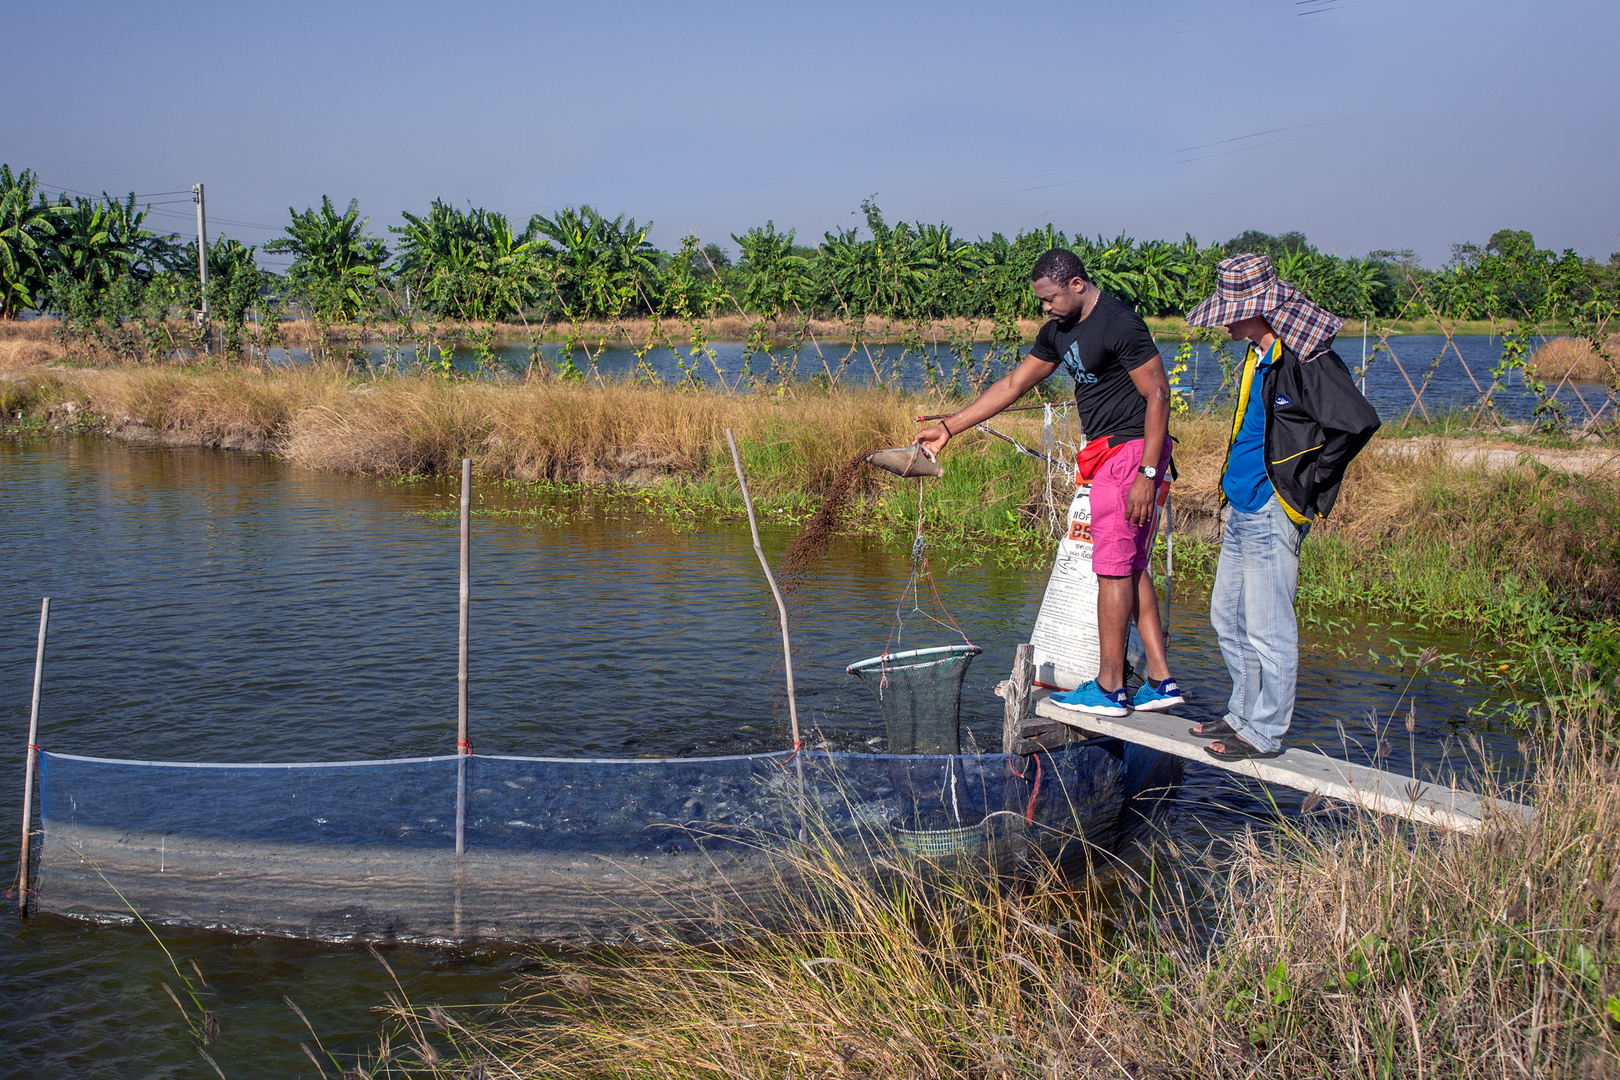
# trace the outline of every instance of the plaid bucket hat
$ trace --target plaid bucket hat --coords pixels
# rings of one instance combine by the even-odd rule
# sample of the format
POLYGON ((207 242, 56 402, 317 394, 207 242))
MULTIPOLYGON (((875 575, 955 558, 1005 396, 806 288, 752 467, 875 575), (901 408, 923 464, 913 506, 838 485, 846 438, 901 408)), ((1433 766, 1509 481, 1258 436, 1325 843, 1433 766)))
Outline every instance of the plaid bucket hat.
POLYGON ((1215 292, 1185 317, 1192 326, 1207 327, 1223 326, 1256 315, 1265 317, 1278 337, 1302 359, 1310 358, 1332 340, 1343 324, 1343 320, 1310 301, 1290 285, 1278 278, 1269 255, 1241 254, 1221 260, 1217 267, 1215 292))

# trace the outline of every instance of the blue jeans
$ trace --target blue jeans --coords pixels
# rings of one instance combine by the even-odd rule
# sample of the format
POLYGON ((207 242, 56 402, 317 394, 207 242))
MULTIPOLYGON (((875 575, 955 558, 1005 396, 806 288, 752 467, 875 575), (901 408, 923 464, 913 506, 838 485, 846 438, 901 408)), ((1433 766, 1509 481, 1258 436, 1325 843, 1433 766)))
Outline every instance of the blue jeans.
POLYGON ((1262 751, 1276 751, 1293 715, 1298 671, 1298 627, 1294 608, 1300 548, 1310 526, 1294 524, 1274 495, 1260 511, 1247 514, 1229 506, 1211 601, 1211 619, 1233 686, 1225 720, 1246 741, 1262 751))

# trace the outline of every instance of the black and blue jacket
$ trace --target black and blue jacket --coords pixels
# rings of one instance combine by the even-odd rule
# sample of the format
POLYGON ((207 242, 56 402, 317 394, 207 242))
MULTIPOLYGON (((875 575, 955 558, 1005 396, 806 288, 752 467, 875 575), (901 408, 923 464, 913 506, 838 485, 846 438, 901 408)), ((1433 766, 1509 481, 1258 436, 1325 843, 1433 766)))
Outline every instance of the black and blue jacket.
MULTIPOLYGON (((1326 516, 1335 503, 1346 467, 1381 425, 1375 410, 1360 392, 1344 363, 1331 348, 1320 349, 1305 361, 1284 343, 1278 358, 1265 372, 1260 389, 1265 403, 1264 458, 1268 477, 1283 508, 1294 522, 1302 525, 1326 516)), ((1254 388, 1257 353, 1251 347, 1243 365, 1227 456, 1228 462, 1254 388)), ((1224 507, 1226 500, 1223 485, 1219 503, 1224 507)))

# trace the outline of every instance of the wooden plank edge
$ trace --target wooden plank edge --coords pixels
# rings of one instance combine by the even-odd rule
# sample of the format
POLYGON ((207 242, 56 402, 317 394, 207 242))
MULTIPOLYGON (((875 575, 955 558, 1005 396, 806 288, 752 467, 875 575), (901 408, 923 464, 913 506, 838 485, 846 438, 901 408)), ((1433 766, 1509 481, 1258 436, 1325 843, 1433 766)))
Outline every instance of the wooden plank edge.
MULTIPOLYGON (((1265 782, 1351 802, 1372 811, 1398 816, 1463 832, 1477 832, 1492 813, 1526 820, 1534 811, 1530 807, 1396 774, 1295 747, 1282 759, 1264 759, 1230 763, 1218 761, 1203 751, 1206 739, 1147 731, 1109 718, 1076 713, 1050 705, 1044 699, 1036 702, 1036 715, 1068 725, 1088 734, 1118 738, 1265 782), (1309 777, 1278 762, 1324 768, 1335 774, 1327 777, 1309 777), (1418 785, 1415 797, 1398 797, 1381 789, 1399 790, 1400 786, 1418 785), (1353 771, 1363 769, 1370 784, 1356 784, 1353 771)), ((1167 712, 1153 715, 1178 725, 1191 722, 1167 712)))

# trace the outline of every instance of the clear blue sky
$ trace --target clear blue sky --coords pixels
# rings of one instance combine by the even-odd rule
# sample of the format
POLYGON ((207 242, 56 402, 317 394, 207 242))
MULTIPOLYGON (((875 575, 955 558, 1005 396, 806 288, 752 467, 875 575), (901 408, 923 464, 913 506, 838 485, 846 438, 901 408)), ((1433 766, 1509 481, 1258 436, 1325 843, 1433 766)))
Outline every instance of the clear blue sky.
MULTIPOLYGON (((1540 243, 1603 259, 1620 246, 1620 5, 1596 3, 1430 0, 1274 0, 1000 3, 647 3, 95 3, 61 0, 11 8, 0 160, 35 169, 53 190, 165 192, 206 182, 213 230, 258 244, 278 233, 289 208, 358 197, 375 233, 438 196, 507 212, 520 227, 530 215, 584 202, 654 222, 653 241, 667 248, 688 231, 717 242, 771 218, 813 244, 825 230, 856 224, 859 200, 874 193, 888 217, 948 222, 967 238, 1052 223, 1070 232, 1223 240, 1247 228, 1304 231, 1317 246, 1349 255, 1411 246, 1428 265, 1444 263, 1455 241, 1482 241, 1497 228, 1530 229, 1540 243)), ((190 235, 190 205, 181 202, 153 221, 190 235)))

